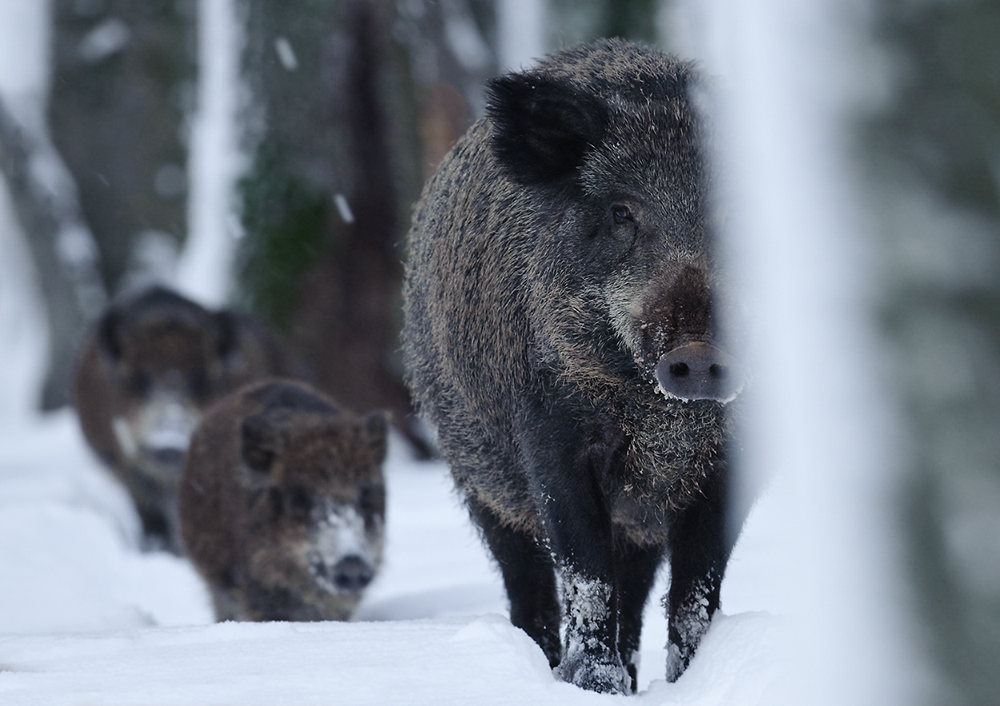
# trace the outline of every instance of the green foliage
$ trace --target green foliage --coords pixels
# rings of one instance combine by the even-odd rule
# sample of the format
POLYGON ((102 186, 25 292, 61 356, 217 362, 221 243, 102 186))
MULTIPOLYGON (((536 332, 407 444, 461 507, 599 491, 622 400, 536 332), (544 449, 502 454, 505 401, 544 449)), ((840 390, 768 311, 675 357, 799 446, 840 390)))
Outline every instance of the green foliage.
POLYGON ((955 204, 976 209, 992 217, 1000 216, 1000 174, 997 170, 996 157, 1000 150, 1000 10, 993 0, 932 3, 910 7, 897 5, 894 11, 886 14, 882 26, 883 35, 898 52, 903 80, 896 107, 885 122, 882 136, 898 155, 904 155, 909 167, 955 204))
POLYGON ((657 41, 656 16, 659 3, 655 0, 551 0, 550 7, 555 19, 551 30, 554 34, 555 46, 567 46, 580 41, 588 41, 604 37, 617 37, 652 44, 657 41))
POLYGON ((654 44, 656 40, 656 24, 655 20, 658 3, 654 0, 625 0, 606 2, 603 8, 602 35, 610 37, 617 37, 654 44))
POLYGON ((936 663, 939 693, 928 697, 927 703, 992 704, 1000 691, 1000 580, 995 525, 1000 499, 1000 439, 996 432, 1000 409, 1000 284, 996 270, 1000 257, 1000 73, 1000 4, 993 0, 912 3, 899 0, 880 7, 879 33, 897 68, 897 89, 886 109, 867 126, 865 155, 883 183, 873 209, 880 219, 884 268, 881 284, 885 300, 880 314, 891 355, 901 419, 909 435, 903 521, 909 573, 927 652, 936 663))
POLYGON ((248 238, 239 265, 239 284, 249 307, 275 326, 287 330, 304 274, 326 250, 333 239, 334 220, 328 196, 292 173, 279 149, 272 143, 265 142, 258 148, 252 169, 239 183, 240 200, 243 205, 242 222, 248 238))

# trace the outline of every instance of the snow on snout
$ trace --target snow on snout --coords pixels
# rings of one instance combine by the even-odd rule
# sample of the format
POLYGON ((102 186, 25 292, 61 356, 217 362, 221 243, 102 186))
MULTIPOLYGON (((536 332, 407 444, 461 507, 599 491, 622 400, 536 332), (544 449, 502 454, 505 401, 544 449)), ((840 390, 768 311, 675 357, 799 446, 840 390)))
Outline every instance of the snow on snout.
POLYGON ((365 534, 365 519, 351 504, 337 504, 319 522, 313 534, 312 548, 309 553, 311 569, 316 578, 330 590, 335 592, 339 591, 333 580, 333 569, 340 561, 349 557, 357 557, 373 568, 378 562, 376 550, 365 534))
POLYGON ((143 448, 154 450, 169 450, 186 451, 199 420, 199 415, 181 400, 173 396, 164 396, 154 400, 144 408, 139 421, 139 434, 143 448))

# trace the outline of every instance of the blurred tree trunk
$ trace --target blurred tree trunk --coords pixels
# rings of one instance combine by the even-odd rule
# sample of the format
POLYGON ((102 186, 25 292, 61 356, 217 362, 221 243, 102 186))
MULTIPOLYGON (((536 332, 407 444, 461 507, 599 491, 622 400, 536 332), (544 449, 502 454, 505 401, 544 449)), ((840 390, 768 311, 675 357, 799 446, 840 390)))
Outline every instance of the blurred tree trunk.
POLYGON ((19 101, 17 115, 0 99, 0 174, 6 179, 14 206, 36 266, 48 321, 48 358, 40 403, 42 410, 55 409, 69 403, 71 375, 77 348, 90 321, 98 315, 106 302, 105 292, 98 269, 98 259, 92 236, 82 217, 74 183, 60 157, 48 139, 40 100, 19 101))
POLYGON ((104 280, 110 292, 118 290, 128 270, 137 239, 159 239, 177 246, 186 234, 186 178, 188 119, 195 97, 196 62, 194 21, 196 0, 53 0, 53 72, 49 116, 52 138, 77 183, 84 217, 97 239, 104 280))
POLYGON ((884 330, 890 343, 899 407, 907 435, 904 537, 909 553, 909 567, 928 651, 940 667, 941 692, 927 694, 927 703, 994 704, 1000 696, 1000 435, 1000 75, 1000 4, 990 0, 968 0, 956 3, 892 3, 880 9, 879 34, 900 62, 900 84, 887 108, 871 123, 865 152, 879 187, 874 207, 883 233, 884 330))
POLYGON ((448 26, 476 32, 475 20, 467 3, 401 3, 405 14, 397 14, 395 2, 368 0, 303 0, 286 4, 244 0, 249 32, 243 67, 255 102, 245 126, 253 163, 240 188, 246 240, 239 276, 249 305, 286 331, 316 372, 318 385, 343 403, 358 410, 390 409, 398 426, 426 453, 427 448, 417 429, 398 354, 403 251, 401 246, 423 178, 468 125, 478 94, 474 89, 493 65, 485 42, 468 41, 460 61, 446 37, 448 26))
POLYGON ((9 114, 4 118, 5 168, 13 170, 13 193, 39 270, 49 325, 49 367, 42 397, 42 408, 53 409, 69 402, 69 383, 77 351, 88 323, 100 313, 108 291, 116 291, 129 266, 137 238, 157 237, 180 241, 185 231, 185 99, 193 85, 194 69, 190 1, 157 0, 148 2, 53 0, 51 95, 48 101, 48 130, 39 114, 37 124, 11 122, 9 114), (46 164, 47 176, 40 176, 37 164, 46 164))

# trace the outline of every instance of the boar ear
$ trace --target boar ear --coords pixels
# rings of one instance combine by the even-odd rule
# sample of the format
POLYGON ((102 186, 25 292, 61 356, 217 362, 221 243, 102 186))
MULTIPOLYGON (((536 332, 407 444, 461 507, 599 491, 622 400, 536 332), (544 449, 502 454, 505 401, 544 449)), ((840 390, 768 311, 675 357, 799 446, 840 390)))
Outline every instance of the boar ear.
POLYGON ((277 455, 278 448, 276 431, 268 420, 259 415, 255 415, 246 418, 243 422, 240 429, 240 448, 241 456, 246 466, 257 474, 268 474, 271 470, 277 455))
POLYGON ((539 185, 559 181, 574 175, 590 151, 603 139, 608 119, 606 106, 596 95, 582 91, 565 81, 560 81, 541 74, 525 73, 499 77, 489 82, 487 112, 493 123, 492 151, 510 178, 523 185, 539 185))

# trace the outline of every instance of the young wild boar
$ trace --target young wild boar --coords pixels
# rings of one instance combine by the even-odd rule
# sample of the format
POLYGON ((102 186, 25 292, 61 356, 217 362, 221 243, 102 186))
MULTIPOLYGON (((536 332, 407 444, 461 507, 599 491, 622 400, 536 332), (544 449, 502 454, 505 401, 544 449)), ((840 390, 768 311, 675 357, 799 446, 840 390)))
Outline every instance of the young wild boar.
POLYGON ((427 185, 410 232, 405 297, 404 347, 410 385, 424 414, 437 428, 442 453, 503 574, 513 622, 537 641, 562 679, 601 693, 634 691, 642 611, 657 569, 668 558, 673 579, 665 601, 669 620, 667 679, 676 680, 686 667, 719 604, 720 582, 745 513, 730 513, 729 455, 734 444, 734 412, 744 379, 719 330, 723 300, 710 247, 710 177, 705 158, 706 133, 694 108, 700 77, 689 63, 621 41, 604 41, 557 53, 534 69, 493 80, 489 87, 488 116, 470 127, 427 185))
POLYGON ((135 503, 142 521, 146 543, 149 548, 166 547, 178 553, 182 551, 176 516, 176 483, 190 438, 203 410, 225 394, 246 383, 268 375, 297 375, 302 372, 263 326, 246 316, 229 311, 212 312, 165 288, 155 286, 112 305, 96 323, 82 348, 74 379, 74 400, 84 435, 92 448, 125 484, 135 503))
POLYGON ((380 565, 384 531, 385 489, 381 466, 386 452, 386 419, 378 411, 359 419, 302 383, 272 379, 250 385, 219 402, 205 416, 193 437, 179 488, 181 529, 192 562, 211 587, 217 620, 347 620, 380 565))

